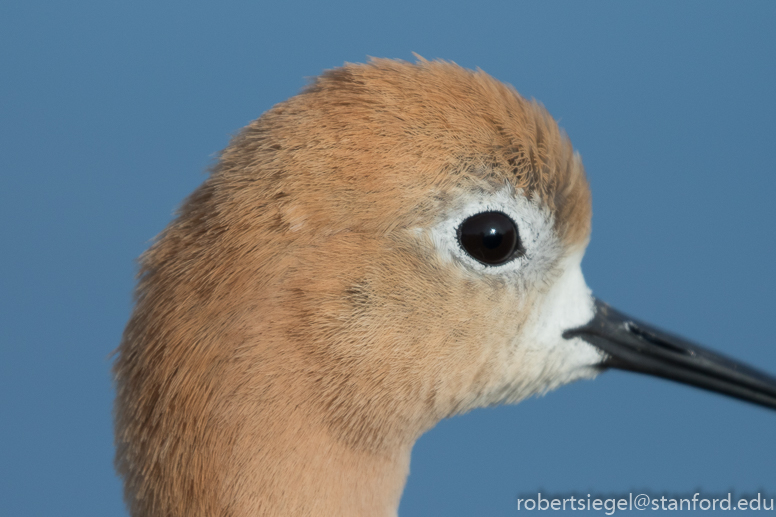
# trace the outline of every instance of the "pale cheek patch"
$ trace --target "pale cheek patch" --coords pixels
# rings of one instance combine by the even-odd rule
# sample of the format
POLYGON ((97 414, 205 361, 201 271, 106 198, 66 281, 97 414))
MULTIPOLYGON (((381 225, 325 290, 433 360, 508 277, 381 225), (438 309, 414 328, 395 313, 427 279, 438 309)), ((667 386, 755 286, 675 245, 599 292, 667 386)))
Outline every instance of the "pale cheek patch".
POLYGON ((585 282, 580 266, 582 252, 568 258, 560 265, 562 272, 553 285, 535 306, 523 332, 514 345, 521 350, 516 354, 521 357, 520 374, 527 379, 531 379, 533 392, 542 393, 578 379, 594 377, 600 371, 597 367, 604 358, 604 353, 580 338, 566 339, 562 336, 566 330, 584 325, 593 318, 595 309, 592 294, 585 282))
POLYGON ((536 308, 532 337, 538 346, 555 342, 564 331, 587 323, 594 315, 594 306, 592 294, 585 281, 580 267, 581 255, 574 255, 559 265, 562 272, 560 276, 548 291, 536 308))
POLYGON ((448 211, 444 220, 429 229, 415 229, 416 235, 429 238, 441 267, 450 267, 461 278, 492 294, 492 303, 505 309, 506 320, 483 341, 471 344, 481 350, 488 349, 491 358, 488 383, 474 394, 468 393, 458 410, 503 402, 515 402, 532 395, 543 393, 575 380, 595 377, 605 356, 597 349, 579 338, 563 339, 564 331, 586 324, 594 315, 593 297, 585 282, 580 266, 584 248, 570 254, 555 234, 553 215, 547 208, 517 192, 505 189, 496 193, 473 195, 448 211), (474 215, 488 211, 498 211, 507 215, 516 223, 525 254, 503 265, 487 266, 470 257, 459 243, 457 231, 462 222, 474 215), (512 325, 517 319, 523 322, 516 326, 512 325), (500 332, 509 329, 509 335, 500 332))

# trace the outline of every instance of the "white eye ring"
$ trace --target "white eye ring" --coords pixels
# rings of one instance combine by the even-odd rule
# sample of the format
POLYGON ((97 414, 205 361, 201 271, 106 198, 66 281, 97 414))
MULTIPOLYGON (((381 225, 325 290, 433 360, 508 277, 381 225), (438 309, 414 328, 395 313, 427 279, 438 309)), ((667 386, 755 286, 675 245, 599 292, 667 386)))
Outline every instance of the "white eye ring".
MULTIPOLYGON (((548 260, 555 261, 560 254, 561 247, 553 228, 553 217, 550 211, 537 202, 527 199, 521 192, 505 189, 494 193, 484 194, 465 200, 459 205, 449 211, 449 215, 430 231, 431 237, 440 255, 472 271, 495 275, 513 275, 525 269, 523 273, 533 276, 533 270, 546 267, 548 260), (522 249, 515 257, 500 264, 488 265, 474 258, 461 244, 459 237, 459 230, 462 224, 473 216, 489 212, 499 212, 511 219, 517 228, 522 249)), ((534 274, 542 274, 538 269, 534 274)))

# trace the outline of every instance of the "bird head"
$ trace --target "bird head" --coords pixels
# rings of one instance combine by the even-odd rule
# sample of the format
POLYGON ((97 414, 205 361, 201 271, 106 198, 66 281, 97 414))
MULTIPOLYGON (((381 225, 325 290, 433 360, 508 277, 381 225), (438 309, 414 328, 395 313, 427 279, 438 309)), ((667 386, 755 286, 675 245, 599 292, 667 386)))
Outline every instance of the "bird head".
MULTIPOLYGON (((594 299, 579 267, 590 236, 591 198, 581 159, 545 108, 481 71, 472 71, 441 61, 411 63, 378 59, 325 72, 298 95, 274 107, 235 136, 202 186, 185 202, 176 218, 142 258, 136 306, 116 359, 118 469, 126 477, 128 498, 148 507, 179 485, 194 493, 220 465, 250 462, 240 445, 250 436, 259 458, 279 435, 298 445, 313 428, 349 449, 378 454, 408 447, 439 420, 478 407, 517 401, 596 374, 608 365, 638 369, 630 351, 645 344, 693 360, 691 346, 627 319, 594 299)), ((659 356, 663 370, 649 372, 667 377, 665 366, 676 358, 659 356)))

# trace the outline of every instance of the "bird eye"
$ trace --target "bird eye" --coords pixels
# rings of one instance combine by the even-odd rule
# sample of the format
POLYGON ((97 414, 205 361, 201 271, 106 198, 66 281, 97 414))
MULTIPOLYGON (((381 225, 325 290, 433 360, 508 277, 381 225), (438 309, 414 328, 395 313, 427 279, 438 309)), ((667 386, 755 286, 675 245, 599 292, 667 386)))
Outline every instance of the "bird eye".
POLYGON ((476 260, 484 264, 493 266, 502 264, 522 255, 524 251, 516 223, 509 217, 503 213, 494 211, 477 214, 466 219, 457 230, 458 240, 463 249, 476 260))

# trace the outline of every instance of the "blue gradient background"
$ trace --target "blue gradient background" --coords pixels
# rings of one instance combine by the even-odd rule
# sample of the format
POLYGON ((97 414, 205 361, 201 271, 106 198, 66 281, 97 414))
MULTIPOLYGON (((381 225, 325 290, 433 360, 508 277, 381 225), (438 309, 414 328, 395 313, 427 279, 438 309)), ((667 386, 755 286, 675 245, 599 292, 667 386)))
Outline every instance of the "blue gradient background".
MULTIPOLYGON (((204 172, 234 132, 272 106, 299 91, 307 78, 346 61, 364 61, 367 55, 413 59, 411 52, 482 69, 542 102, 561 123, 584 158, 594 196, 594 236, 582 267, 595 294, 628 312, 776 373, 774 271, 776 207, 776 3, 772 2, 420 2, 395 1, 384 5, 349 2, 261 4, 252 2, 4 2, 0 4, 0 348, 0 516, 122 516, 121 486, 112 469, 110 353, 117 345, 131 306, 135 259, 167 224, 177 204, 204 179, 204 172)), ((517 494, 577 493, 622 494, 632 490, 674 494, 764 490, 776 497, 776 413, 668 382, 612 371, 516 406, 477 411, 443 422, 417 442, 400 516, 514 516, 517 494)))

